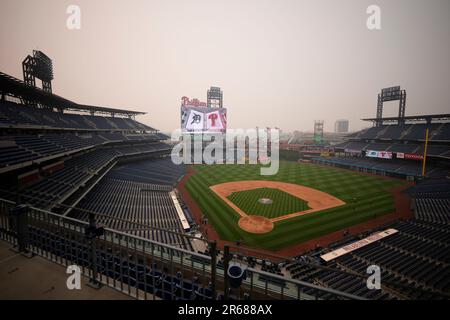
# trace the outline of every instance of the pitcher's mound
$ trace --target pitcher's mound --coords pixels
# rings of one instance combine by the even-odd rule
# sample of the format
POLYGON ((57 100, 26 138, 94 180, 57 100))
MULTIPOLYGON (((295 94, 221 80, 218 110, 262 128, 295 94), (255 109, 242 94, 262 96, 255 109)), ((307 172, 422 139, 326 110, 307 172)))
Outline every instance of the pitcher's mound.
POLYGON ((267 233, 273 230, 274 226, 272 222, 268 219, 264 217, 260 216, 243 216, 238 222, 238 224, 241 229, 250 233, 261 234, 267 233))
POLYGON ((260 198, 258 201, 259 203, 269 205, 267 204, 272 204, 273 202, 273 200, 269 198, 260 198))

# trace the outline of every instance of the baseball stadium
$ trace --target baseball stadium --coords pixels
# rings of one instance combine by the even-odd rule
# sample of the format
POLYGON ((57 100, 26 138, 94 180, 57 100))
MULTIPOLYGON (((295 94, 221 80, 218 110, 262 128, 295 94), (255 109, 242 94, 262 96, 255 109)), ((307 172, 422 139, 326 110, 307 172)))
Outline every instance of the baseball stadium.
MULTIPOLYGON (((192 98, 175 86, 175 78, 153 89, 152 96, 177 95, 170 101, 175 115, 169 120, 176 122, 181 134, 174 138, 155 117, 166 107, 137 108, 127 92, 147 91, 147 87, 127 89, 126 81, 120 81, 120 90, 98 83, 88 91, 93 103, 77 102, 75 98, 87 77, 65 97, 59 94, 69 82, 59 81, 60 75, 75 70, 56 62, 62 52, 28 48, 25 56, 0 56, 1 67, 13 64, 19 72, 0 72, 0 280, 0 299, 74 299, 203 301, 314 300, 450 300, 450 113, 407 112, 407 95, 416 98, 423 93, 408 89, 411 84, 392 86, 379 83, 368 99, 374 103, 367 109, 376 117, 367 117, 366 111, 352 110, 364 126, 350 133, 347 120, 337 120, 334 134, 325 130, 323 120, 310 120, 311 131, 281 130, 274 114, 271 126, 251 118, 251 133, 242 140, 229 136, 234 115, 244 111, 232 106, 241 85, 201 87, 192 75, 192 86, 206 92, 204 97, 192 98), (96 103, 107 100, 117 90, 128 103, 121 106, 96 103), (212 151, 214 161, 196 157, 212 151), (263 170, 276 166, 275 174, 262 174, 263 170), (166 89, 169 82, 176 88, 166 89)), ((117 64, 110 72, 125 77, 125 73, 117 64)), ((95 64, 101 71, 108 64, 96 60, 95 64)), ((93 69, 90 76, 102 73, 93 69)))

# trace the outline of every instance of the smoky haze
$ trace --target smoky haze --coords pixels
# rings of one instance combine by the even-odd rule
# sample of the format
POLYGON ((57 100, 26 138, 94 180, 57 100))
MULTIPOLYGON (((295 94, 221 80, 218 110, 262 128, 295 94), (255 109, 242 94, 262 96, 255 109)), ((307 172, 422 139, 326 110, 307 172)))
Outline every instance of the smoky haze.
MULTIPOLYGON (((233 0, 224 1, 208 0, 147 0, 137 1, 89 0, 65 1, 43 0, 36 1, 0 0, 0 71, 22 79, 21 60, 34 49, 39 49, 53 59, 55 76, 52 92, 80 103, 133 109, 148 112, 138 120, 164 131, 170 131, 180 126, 180 98, 184 95, 206 100, 206 90, 211 86, 220 86, 224 92, 224 104, 228 109, 228 126, 234 128, 277 126, 284 130, 313 131, 313 120, 325 120, 325 131, 332 131, 336 119, 349 119, 351 131, 370 125, 359 119, 375 116, 377 95, 382 87, 400 85, 407 90, 407 115, 450 112, 450 1, 382 0, 299 1, 233 0), (381 8, 381 31, 371 31, 366 28, 367 7, 373 3, 381 8), (81 30, 69 30, 66 26, 67 6, 77 4, 81 10, 81 30)), ((398 104, 387 104, 384 115, 396 115, 398 104)))

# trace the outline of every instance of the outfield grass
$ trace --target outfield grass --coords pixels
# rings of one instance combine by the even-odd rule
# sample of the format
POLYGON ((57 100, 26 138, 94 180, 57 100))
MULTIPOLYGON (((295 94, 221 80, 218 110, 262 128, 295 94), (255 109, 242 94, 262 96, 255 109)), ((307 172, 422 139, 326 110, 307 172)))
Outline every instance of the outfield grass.
POLYGON ((273 250, 277 250, 327 234, 374 218, 394 211, 394 198, 388 191, 393 188, 405 184, 402 181, 361 174, 351 171, 309 164, 302 164, 291 162, 281 162, 278 174, 273 176, 261 176, 259 165, 232 165, 194 166, 195 174, 189 178, 186 187, 193 199, 197 202, 201 209, 222 239, 231 241, 242 240, 246 245, 273 250), (260 235, 247 233, 238 227, 237 223, 240 216, 208 187, 220 183, 242 180, 267 180, 280 181, 307 186, 330 194, 344 201, 345 205, 330 209, 276 222, 272 232, 260 235))
POLYGON ((306 201, 291 195, 279 189, 267 188, 258 188, 260 189, 247 190, 233 193, 229 196, 227 198, 231 201, 248 215, 256 215, 263 216, 269 219, 285 215, 310 209, 306 201), (262 198, 268 198, 274 201, 270 204, 261 204, 258 200, 262 198))

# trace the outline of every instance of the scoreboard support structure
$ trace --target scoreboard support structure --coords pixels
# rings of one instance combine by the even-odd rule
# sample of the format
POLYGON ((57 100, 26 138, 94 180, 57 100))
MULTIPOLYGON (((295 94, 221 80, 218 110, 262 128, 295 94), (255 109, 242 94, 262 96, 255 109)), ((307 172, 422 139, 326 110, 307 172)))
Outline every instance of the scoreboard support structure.
POLYGON ((383 108, 384 102, 391 101, 399 101, 398 124, 402 126, 405 122, 404 116, 405 118, 406 100, 406 90, 402 90, 400 86, 396 86, 394 87, 384 88, 378 96, 376 120, 376 126, 383 126, 383 118, 382 116, 383 112, 383 108))

